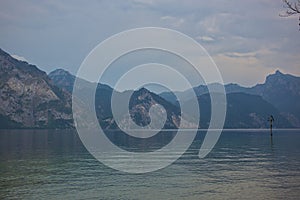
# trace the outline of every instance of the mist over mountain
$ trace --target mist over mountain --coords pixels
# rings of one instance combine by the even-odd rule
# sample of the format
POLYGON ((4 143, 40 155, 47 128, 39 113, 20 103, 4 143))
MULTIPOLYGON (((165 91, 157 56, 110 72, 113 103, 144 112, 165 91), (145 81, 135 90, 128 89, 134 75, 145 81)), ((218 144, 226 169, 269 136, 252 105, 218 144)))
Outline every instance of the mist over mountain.
MULTIPOLYGON (((76 77, 67 71, 60 69, 55 70, 47 75, 37 67, 26 62, 18 60, 12 57, 7 53, 0 49, 0 92, 1 96, 0 101, 0 128, 74 128, 72 116, 72 93, 74 84, 76 77)), ((237 84, 229 84, 224 86, 227 94, 227 112, 225 124, 224 128, 264 128, 268 127, 267 117, 272 114, 275 118, 274 127, 281 128, 287 128, 300 127, 300 107, 299 103, 300 91, 300 78, 277 71, 275 73, 268 76, 264 84, 259 84, 250 88, 242 87, 237 84)), ((199 128, 207 128, 210 121, 210 95, 209 97, 207 86, 201 85, 190 90, 182 92, 165 92, 158 95, 144 88, 134 91, 127 91, 121 92, 115 91, 108 85, 97 83, 92 83, 79 78, 82 83, 78 89, 84 94, 96 84, 95 107, 98 120, 103 129, 119 129, 113 116, 111 108, 111 99, 113 92, 122 100, 128 93, 132 93, 128 106, 130 117, 137 125, 143 126, 147 126, 151 121, 149 113, 151 107, 157 104, 162 105, 167 114, 167 118, 164 128, 168 128, 177 129, 181 123, 186 128, 195 128, 198 123, 192 122, 191 118, 183 118, 177 99, 178 96, 184 104, 188 105, 193 91, 197 94, 198 98, 201 118, 199 124, 199 128)), ((126 110, 119 110, 123 117, 119 125, 123 127, 127 127, 130 119, 126 114, 126 110)), ((162 110, 157 113, 157 119, 165 112, 162 110)))

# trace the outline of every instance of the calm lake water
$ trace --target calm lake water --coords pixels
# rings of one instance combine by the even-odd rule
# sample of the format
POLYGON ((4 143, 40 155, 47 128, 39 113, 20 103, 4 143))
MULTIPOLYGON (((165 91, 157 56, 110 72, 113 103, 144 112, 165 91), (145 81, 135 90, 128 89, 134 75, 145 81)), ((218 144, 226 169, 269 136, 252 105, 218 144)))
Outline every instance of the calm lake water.
MULTIPOLYGON (((199 132, 194 142, 186 153, 176 162, 164 169, 144 174, 129 174, 111 169, 100 163, 87 152, 75 132, 70 130, 0 130, 0 199, 299 199, 300 195, 300 130, 274 130, 272 141, 267 130, 244 130, 224 131, 212 152, 205 159, 199 159, 197 154, 205 132, 199 132)), ((170 136, 159 137, 149 143, 146 148, 152 148, 163 145, 172 138, 172 132, 170 136)), ((124 142, 124 136, 115 135, 116 141, 130 149, 130 143, 138 146, 138 141, 124 142)))

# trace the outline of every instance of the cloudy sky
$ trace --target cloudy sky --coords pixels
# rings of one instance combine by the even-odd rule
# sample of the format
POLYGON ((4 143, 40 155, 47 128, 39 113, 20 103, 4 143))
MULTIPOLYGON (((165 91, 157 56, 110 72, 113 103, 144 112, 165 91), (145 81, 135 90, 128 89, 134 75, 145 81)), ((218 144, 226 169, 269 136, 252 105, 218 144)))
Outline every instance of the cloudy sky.
POLYGON ((67 1, 53 0, 49 1, 33 0, 22 1, 12 0, 0 0, 0 48, 18 57, 36 65, 47 72, 51 71, 57 68, 63 68, 75 74, 83 60, 92 49, 99 43, 112 35, 128 29, 149 26, 169 28, 179 31, 193 38, 205 47, 218 66, 226 83, 231 82, 238 83, 244 86, 251 86, 259 82, 263 82, 266 75, 272 73, 278 68, 285 73, 300 75, 300 33, 298 25, 298 17, 282 18, 278 14, 285 11, 281 0, 188 0, 184 1, 160 0, 93 0, 87 1, 79 0, 67 1))

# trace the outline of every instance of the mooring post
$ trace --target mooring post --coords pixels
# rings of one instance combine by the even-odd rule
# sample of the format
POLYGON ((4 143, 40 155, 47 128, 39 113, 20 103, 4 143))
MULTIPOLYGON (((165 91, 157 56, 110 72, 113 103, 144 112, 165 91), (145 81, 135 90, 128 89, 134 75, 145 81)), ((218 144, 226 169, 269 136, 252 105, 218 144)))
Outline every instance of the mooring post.
POLYGON ((270 124, 270 134, 272 137, 272 121, 270 124))
POLYGON ((270 132, 271 138, 273 134, 272 131, 273 124, 274 118, 271 114, 268 120, 270 124, 270 132))

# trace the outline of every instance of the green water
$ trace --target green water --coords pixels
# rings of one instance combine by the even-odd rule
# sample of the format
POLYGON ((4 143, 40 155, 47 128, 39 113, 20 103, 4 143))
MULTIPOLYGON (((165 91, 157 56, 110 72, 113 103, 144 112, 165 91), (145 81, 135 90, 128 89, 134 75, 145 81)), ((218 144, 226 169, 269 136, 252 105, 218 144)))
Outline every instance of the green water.
MULTIPOLYGON (((86 151, 74 131, 44 130, 0 130, 0 199, 299 199, 300 193, 300 130, 274 130, 272 141, 268 131, 260 130, 248 130, 224 131, 212 152, 205 159, 198 159, 197 154, 205 132, 199 132, 194 142, 186 153, 181 158, 171 165, 159 171, 143 174, 129 174, 114 170, 107 167, 96 160, 86 151)), ((156 143, 165 143, 162 138, 158 138, 156 143)), ((117 136, 117 140, 123 140, 117 136)))

